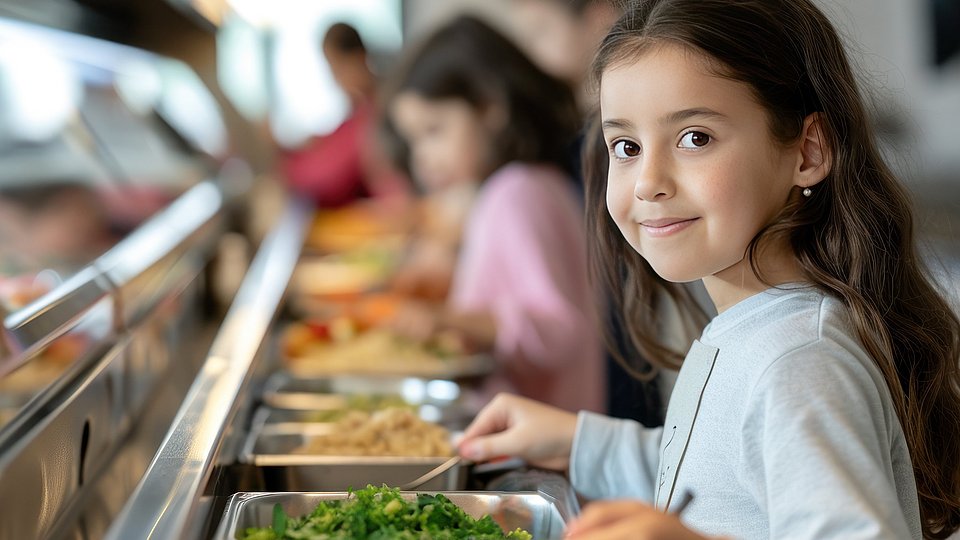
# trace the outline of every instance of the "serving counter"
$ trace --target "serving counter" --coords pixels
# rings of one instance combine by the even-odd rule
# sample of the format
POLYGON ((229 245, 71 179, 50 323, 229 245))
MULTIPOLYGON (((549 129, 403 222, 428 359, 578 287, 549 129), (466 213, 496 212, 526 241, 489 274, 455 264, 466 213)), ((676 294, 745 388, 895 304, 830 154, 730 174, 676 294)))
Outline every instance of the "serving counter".
MULTIPOLYGON (((29 372, 40 378, 29 387, 38 391, 24 394, 25 403, 13 408, 16 390, 5 386, 4 395, 13 410, 0 432, 0 503, 5 518, 0 522, 0 538, 55 537, 76 529, 78 537, 97 537, 86 529, 94 520, 82 514, 95 498, 106 502, 124 497, 122 484, 108 478, 111 467, 124 448, 136 441, 130 435, 145 426, 141 421, 165 407, 160 395, 174 389, 176 379, 191 379, 201 364, 204 334, 209 334, 209 321, 202 320, 205 269, 224 228, 225 201, 215 181, 197 185, 85 268, 28 305, 4 317, 4 343, 9 352, 3 359, 2 369, 13 377, 29 372), (51 346, 66 339, 79 341, 65 369, 48 379, 29 370, 34 363, 40 363, 51 346)), ((144 448, 140 460, 149 460, 151 452, 144 448)), ((175 394, 165 399, 178 402, 182 397, 175 394)))

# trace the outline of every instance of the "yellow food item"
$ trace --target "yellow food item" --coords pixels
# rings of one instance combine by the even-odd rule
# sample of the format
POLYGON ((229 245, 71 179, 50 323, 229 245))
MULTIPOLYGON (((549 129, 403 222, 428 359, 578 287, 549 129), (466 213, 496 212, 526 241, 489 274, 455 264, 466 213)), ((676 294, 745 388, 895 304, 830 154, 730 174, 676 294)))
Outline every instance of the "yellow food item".
POLYGON ((407 216, 399 215, 391 216, 389 210, 373 205, 354 205, 334 210, 326 210, 316 215, 307 237, 307 245, 325 252, 339 252, 368 246, 392 246, 401 244, 411 223, 407 216))
POLYGON ((304 446, 293 451, 298 454, 349 456, 393 456, 428 457, 451 456, 453 451, 450 442, 450 433, 442 427, 422 420, 413 412, 407 408, 388 408, 376 412, 350 411, 342 419, 337 422, 331 434, 311 438, 304 446))
POLYGON ((297 351, 301 353, 288 359, 290 370, 301 375, 334 373, 420 373, 434 371, 441 372, 449 366, 448 362, 420 345, 403 339, 386 329, 374 329, 357 335, 352 339, 344 340, 312 341, 297 351))

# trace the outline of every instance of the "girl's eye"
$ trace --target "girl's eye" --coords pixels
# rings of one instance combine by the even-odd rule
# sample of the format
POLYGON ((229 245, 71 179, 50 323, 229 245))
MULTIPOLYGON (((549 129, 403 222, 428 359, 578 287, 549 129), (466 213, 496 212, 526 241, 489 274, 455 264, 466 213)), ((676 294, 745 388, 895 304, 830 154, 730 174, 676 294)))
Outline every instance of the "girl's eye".
POLYGON ((614 155, 618 159, 627 159, 639 155, 641 150, 639 145, 629 141, 622 140, 614 143, 613 148, 614 155))
POLYGON ((682 148, 691 148, 695 149, 705 146, 710 142, 711 138, 710 136, 702 132, 694 131, 690 131, 683 135, 678 146, 682 148))

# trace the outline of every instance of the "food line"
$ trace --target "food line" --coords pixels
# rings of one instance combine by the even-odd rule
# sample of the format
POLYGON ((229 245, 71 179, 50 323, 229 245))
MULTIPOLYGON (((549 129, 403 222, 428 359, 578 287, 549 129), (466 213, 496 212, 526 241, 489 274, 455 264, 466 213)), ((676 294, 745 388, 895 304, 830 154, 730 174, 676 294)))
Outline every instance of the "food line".
MULTIPOLYGON (((404 234, 373 214, 363 216, 363 206, 321 214, 313 220, 301 257, 291 279, 289 303, 292 316, 280 322, 277 349, 279 368, 267 380, 239 460, 264 470, 264 488, 274 492, 315 491, 346 493, 372 485, 358 493, 360 498, 375 496, 378 504, 359 504, 356 494, 349 495, 351 502, 334 501, 331 508, 310 509, 312 515, 345 512, 405 514, 408 522, 416 516, 436 532, 444 527, 461 528, 463 534, 482 530, 491 535, 477 538, 504 538, 503 533, 489 516, 475 515, 487 526, 479 527, 464 513, 465 520, 438 524, 421 517, 424 503, 409 493, 403 512, 394 508, 399 486, 446 461, 455 451, 452 442, 453 434, 466 426, 472 415, 462 395, 469 390, 469 380, 484 376, 495 366, 490 356, 472 354, 452 335, 427 343, 416 343, 395 334, 383 325, 395 312, 399 298, 385 290, 402 254, 404 234)), ((295 520, 278 506, 270 523, 223 521, 220 529, 242 538, 278 538, 295 523, 302 534, 335 531, 337 526, 309 528, 310 519, 295 520)), ((457 463, 417 489, 421 491, 462 491, 467 485, 470 468, 457 463)), ((507 538, 527 538, 522 528, 535 529, 535 523, 498 516, 507 538)), ((562 522, 558 514, 550 522, 554 532, 540 530, 538 537, 554 537, 562 522)), ((529 492, 524 499, 502 495, 504 501, 531 501, 529 492)), ((473 500, 468 493, 452 496, 454 501, 473 500)), ((457 503, 444 499, 454 509, 457 503)), ((240 505, 240 496, 231 501, 240 505)))
MULTIPOLYGON (((462 350, 417 344, 390 334, 377 321, 390 306, 382 286, 392 267, 373 242, 358 242, 364 251, 356 253, 320 249, 310 240, 319 234, 309 224, 324 223, 324 235, 336 231, 328 217, 313 220, 304 206, 291 201, 283 218, 263 243, 178 414, 152 464, 109 532, 107 538, 234 537, 240 529, 272 527, 277 502, 292 525, 296 517, 312 512, 319 498, 343 498, 369 484, 396 488, 443 463, 453 454, 452 436, 468 424, 474 413, 464 400, 474 382, 492 369, 492 358, 462 350), (327 284, 323 293, 303 289, 312 281, 294 277, 305 269, 330 268, 331 274, 352 275, 349 266, 376 267, 364 275, 377 277, 357 287, 355 281, 336 291, 321 273, 319 281, 327 284), (173 502, 162 507, 155 504, 160 498, 173 502), (157 524, 148 532, 145 523, 157 524)), ((488 512, 506 533, 521 527, 538 539, 561 538, 566 505, 557 501, 573 495, 567 484, 549 496, 537 495, 538 481, 524 480, 525 468, 474 473, 471 466, 460 462, 417 489, 422 493, 444 492, 476 520, 488 512)))

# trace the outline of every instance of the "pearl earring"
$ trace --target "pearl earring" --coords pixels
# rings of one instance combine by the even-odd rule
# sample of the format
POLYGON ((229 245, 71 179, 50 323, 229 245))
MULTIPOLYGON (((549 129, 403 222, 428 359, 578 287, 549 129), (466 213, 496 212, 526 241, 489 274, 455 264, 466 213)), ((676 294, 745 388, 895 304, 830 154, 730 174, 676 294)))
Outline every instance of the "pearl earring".
POLYGON ((810 197, 811 196, 813 192, 812 192, 811 188, 807 187, 802 190, 802 195, 806 197, 810 197))

